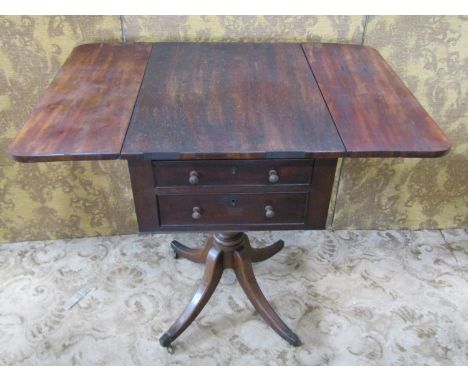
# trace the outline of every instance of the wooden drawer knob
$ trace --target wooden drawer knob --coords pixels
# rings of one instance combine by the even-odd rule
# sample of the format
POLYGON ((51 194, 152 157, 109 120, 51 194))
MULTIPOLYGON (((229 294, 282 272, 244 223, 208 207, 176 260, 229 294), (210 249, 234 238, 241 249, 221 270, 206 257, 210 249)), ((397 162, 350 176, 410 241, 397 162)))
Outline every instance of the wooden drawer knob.
POLYGON ((202 216, 200 207, 196 206, 192 208, 192 218, 195 220, 197 220, 201 218, 201 216, 202 216))
POLYGON ((265 214, 266 218, 272 219, 275 215, 275 213, 272 206, 271 205, 267 205, 265 208, 265 214))
POLYGON ((269 178, 268 178, 270 183, 277 183, 279 181, 279 177, 277 171, 275 170, 270 170, 269 173, 269 178))
POLYGON ((189 183, 193 185, 195 185, 199 183, 199 174, 195 171, 190 171, 189 176, 189 183))

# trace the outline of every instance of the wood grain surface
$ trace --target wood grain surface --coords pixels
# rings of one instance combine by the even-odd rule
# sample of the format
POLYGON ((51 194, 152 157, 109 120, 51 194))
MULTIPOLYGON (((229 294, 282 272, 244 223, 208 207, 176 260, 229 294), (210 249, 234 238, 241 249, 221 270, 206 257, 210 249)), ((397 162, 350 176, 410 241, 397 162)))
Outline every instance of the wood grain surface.
POLYGON ((330 44, 302 44, 311 67, 349 156, 358 157, 372 156, 377 157, 430 157, 444 155, 450 148, 450 144, 446 136, 390 67, 375 49, 356 45, 330 44))
POLYGON ((153 46, 146 73, 122 151, 122 158, 141 157, 149 159, 230 159, 253 158, 335 157, 344 155, 345 151, 301 48, 300 44, 224 44, 161 43, 153 46))
POLYGON ((119 157, 123 142, 151 49, 151 44, 88 44, 76 47, 51 84, 42 96, 25 125, 10 146, 10 152, 17 161, 37 161, 99 159, 111 159, 119 157))
POLYGON ((356 45, 330 44, 288 44, 160 43, 152 44, 87 44, 76 48, 40 99, 27 122, 10 146, 10 152, 18 161, 39 161, 105 159, 221 159, 335 158, 343 156, 406 157, 428 157, 444 155, 450 148, 448 139, 376 50, 356 45))
POLYGON ((157 230, 159 227, 159 212, 154 189, 155 187, 152 168, 151 161, 141 160, 135 159, 137 160, 129 160, 128 165, 137 219, 139 232, 149 232, 157 230))
POLYGON ((214 224, 220 225, 218 230, 222 230, 221 225, 234 225, 260 224, 264 226, 279 224, 303 224, 304 220, 307 197, 307 193, 234 193, 204 194, 193 193, 185 195, 158 195, 158 201, 160 209, 161 226, 180 225, 200 226, 214 224), (192 218, 193 208, 199 208, 200 217, 196 219, 192 218), (266 217, 266 206, 271 206, 273 213, 273 217, 266 217))
POLYGON ((310 184, 314 160, 310 159, 306 160, 297 160, 293 159, 281 160, 278 159, 274 160, 200 160, 192 161, 188 160, 184 161, 153 161, 153 165, 156 187, 189 186, 194 190, 203 186, 222 185, 277 185, 287 184, 291 185, 298 184, 310 184), (189 174, 194 171, 197 175, 197 180, 196 184, 191 184, 189 174), (276 182, 270 182, 269 173, 273 170, 277 176, 276 182))

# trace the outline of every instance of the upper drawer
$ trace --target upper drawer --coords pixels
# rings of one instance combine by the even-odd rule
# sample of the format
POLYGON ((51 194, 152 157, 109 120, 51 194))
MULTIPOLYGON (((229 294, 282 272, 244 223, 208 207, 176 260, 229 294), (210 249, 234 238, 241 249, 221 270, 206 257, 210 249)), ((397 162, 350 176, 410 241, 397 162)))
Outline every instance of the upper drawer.
POLYGON ((291 159, 289 160, 206 160, 184 161, 153 161, 153 166, 156 186, 182 186, 217 185, 263 185, 286 184, 309 184, 311 180, 313 165, 313 160, 299 160, 291 159))

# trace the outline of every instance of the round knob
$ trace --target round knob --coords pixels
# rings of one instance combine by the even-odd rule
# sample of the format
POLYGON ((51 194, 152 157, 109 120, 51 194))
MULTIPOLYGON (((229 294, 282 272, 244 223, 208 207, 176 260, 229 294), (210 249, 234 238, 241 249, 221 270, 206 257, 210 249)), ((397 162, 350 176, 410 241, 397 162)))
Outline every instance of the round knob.
POLYGON ((195 220, 197 220, 201 218, 201 216, 202 216, 200 207, 196 206, 192 208, 192 218, 195 220))
POLYGON ((199 174, 195 171, 190 171, 189 176, 189 183, 193 185, 198 184, 199 182, 199 174))
POLYGON ((270 218, 269 219, 274 217, 275 215, 275 213, 272 206, 271 205, 267 205, 265 208, 265 214, 266 218, 270 218))
POLYGON ((268 179, 270 183, 277 183, 279 181, 279 177, 277 171, 275 170, 270 170, 269 173, 269 177, 268 179))

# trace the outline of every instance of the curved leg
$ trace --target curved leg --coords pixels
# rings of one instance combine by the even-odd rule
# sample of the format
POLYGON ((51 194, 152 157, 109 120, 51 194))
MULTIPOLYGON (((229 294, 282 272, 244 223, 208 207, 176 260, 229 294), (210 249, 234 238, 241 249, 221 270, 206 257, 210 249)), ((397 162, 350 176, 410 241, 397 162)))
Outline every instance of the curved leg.
POLYGON ((194 249, 186 246, 175 240, 171 242, 171 246, 175 253, 175 258, 181 257, 197 263, 205 263, 209 249, 212 247, 213 239, 209 238, 204 248, 200 248, 194 249))
POLYGON ((201 284, 190 302, 174 324, 160 338, 160 344, 164 347, 168 347, 190 324, 198 315, 211 297, 221 277, 223 270, 223 259, 222 252, 216 248, 212 248, 209 252, 206 261, 205 269, 201 284))
POLYGON ((240 253, 236 251, 233 255, 233 263, 235 272, 238 280, 245 293, 257 311, 270 326, 283 338, 293 346, 299 346, 301 342, 297 335, 289 329, 287 325, 284 323, 273 309, 263 294, 257 282, 253 271, 251 258, 250 260, 248 253, 244 256, 240 253))
POLYGON ((266 260, 274 255, 283 249, 284 245, 284 241, 280 240, 266 247, 262 248, 252 248, 249 240, 247 236, 245 236, 245 240, 244 245, 246 246, 247 250, 250 255, 252 262, 258 262, 266 260))

